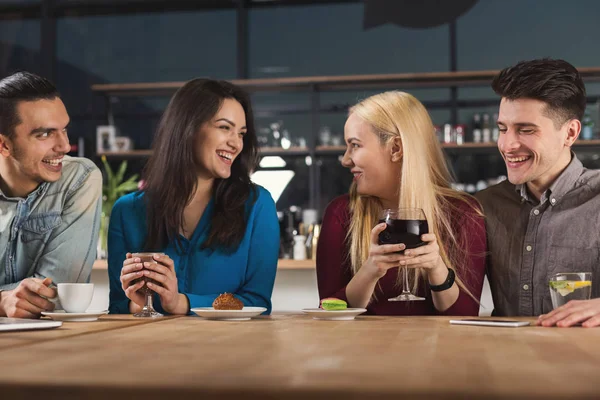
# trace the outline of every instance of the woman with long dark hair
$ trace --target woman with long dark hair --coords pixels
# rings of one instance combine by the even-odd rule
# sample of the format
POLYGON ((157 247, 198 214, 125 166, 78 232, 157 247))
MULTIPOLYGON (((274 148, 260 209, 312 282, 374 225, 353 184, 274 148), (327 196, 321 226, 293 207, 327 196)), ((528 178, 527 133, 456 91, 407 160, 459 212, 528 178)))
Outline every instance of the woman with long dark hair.
POLYGON ((274 201, 266 190, 250 182, 250 174, 258 163, 256 136, 250 101, 246 93, 230 82, 194 78, 175 93, 161 119, 153 146, 153 153, 144 172, 145 183, 142 190, 122 197, 116 203, 111 214, 108 243, 111 313, 136 313, 144 307, 145 297, 140 289, 144 286, 144 277, 149 279, 148 288, 154 292, 156 310, 173 314, 188 314, 192 307, 210 307, 217 296, 225 292, 231 293, 246 306, 261 306, 271 310, 270 299, 275 277, 279 246, 279 228, 274 201), (143 263, 140 258, 131 256, 136 252, 161 252, 165 255, 154 255, 154 263, 143 263))

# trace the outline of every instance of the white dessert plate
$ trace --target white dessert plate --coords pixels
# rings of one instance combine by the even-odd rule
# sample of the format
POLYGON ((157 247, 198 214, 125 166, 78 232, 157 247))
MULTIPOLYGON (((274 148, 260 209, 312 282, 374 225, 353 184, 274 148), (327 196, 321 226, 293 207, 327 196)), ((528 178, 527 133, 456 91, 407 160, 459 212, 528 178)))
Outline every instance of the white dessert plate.
POLYGON ((238 321, 250 320, 251 318, 259 315, 266 311, 267 309, 263 307, 245 307, 241 310, 216 310, 212 307, 200 307, 198 308, 192 308, 191 311, 201 317, 208 319, 215 320, 238 321))
POLYGON ((59 310, 54 312, 42 312, 42 315, 47 316, 54 320, 58 321, 71 322, 87 322, 96 321, 100 315, 108 314, 108 310, 96 311, 87 311, 83 313, 68 313, 62 310, 59 310))
POLYGON ((320 320, 336 320, 340 321, 353 320, 356 316, 368 311, 363 308, 349 308, 341 310, 325 310, 318 308, 306 308, 301 311, 315 319, 320 320))

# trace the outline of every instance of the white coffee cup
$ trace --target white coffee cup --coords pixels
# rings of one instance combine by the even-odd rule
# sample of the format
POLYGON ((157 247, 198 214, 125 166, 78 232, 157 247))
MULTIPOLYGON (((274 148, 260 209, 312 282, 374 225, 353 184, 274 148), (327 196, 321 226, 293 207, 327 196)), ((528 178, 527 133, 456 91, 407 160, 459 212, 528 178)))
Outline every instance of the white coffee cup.
POLYGON ((57 286, 58 298, 64 310, 69 313, 81 313, 85 312, 91 303, 94 291, 94 283, 58 283, 57 286))

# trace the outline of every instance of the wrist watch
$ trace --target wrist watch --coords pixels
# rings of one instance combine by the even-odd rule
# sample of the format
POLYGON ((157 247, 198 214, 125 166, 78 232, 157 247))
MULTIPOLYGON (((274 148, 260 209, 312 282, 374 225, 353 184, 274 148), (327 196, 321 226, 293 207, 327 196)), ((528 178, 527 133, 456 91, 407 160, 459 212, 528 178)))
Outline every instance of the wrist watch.
POLYGON ((435 285, 429 284, 430 288, 431 291, 438 292, 444 291, 450 288, 451 288, 454 283, 455 279, 455 273, 451 268, 447 268, 448 270, 448 275, 446 279, 443 283, 439 285, 435 285))

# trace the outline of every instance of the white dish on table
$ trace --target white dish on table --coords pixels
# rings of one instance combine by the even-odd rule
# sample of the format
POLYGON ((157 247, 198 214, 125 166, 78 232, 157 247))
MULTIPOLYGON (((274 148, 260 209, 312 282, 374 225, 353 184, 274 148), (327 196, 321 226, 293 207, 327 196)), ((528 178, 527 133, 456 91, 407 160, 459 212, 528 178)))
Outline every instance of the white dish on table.
POLYGON ((214 320, 235 321, 243 321, 250 320, 251 318, 259 315, 266 311, 267 309, 263 307, 245 307, 241 310, 217 310, 212 307, 197 307, 190 310, 197 315, 206 319, 214 320))

